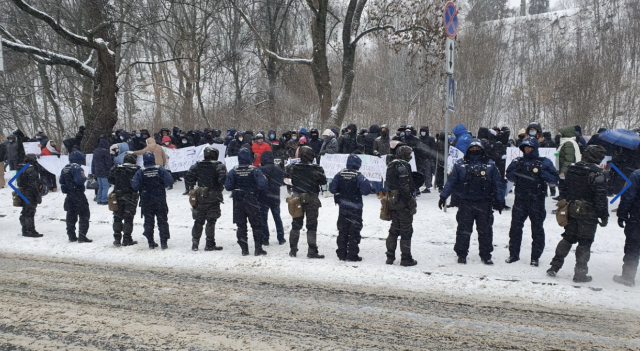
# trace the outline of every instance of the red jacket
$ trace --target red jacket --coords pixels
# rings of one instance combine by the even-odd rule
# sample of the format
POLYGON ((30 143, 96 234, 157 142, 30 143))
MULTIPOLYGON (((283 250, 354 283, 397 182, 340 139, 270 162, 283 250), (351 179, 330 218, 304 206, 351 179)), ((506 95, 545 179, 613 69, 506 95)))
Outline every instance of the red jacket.
POLYGON ((263 141, 260 145, 258 142, 254 142, 252 146, 252 151, 255 155, 255 160, 253 164, 253 166, 260 166, 260 158, 262 154, 266 151, 272 151, 271 147, 268 143, 264 142, 263 141))
POLYGON ((60 151, 57 147, 55 148, 50 145, 50 142, 47 142, 47 145, 41 149, 41 156, 53 156, 54 154, 52 153, 50 149, 53 149, 58 153, 54 155, 60 155, 60 151))
POLYGON ((171 142, 171 137, 169 136, 163 136, 162 139, 162 146, 172 149, 177 149, 177 147, 173 144, 171 142), (169 145, 165 145, 165 142, 169 142, 170 143, 169 145))

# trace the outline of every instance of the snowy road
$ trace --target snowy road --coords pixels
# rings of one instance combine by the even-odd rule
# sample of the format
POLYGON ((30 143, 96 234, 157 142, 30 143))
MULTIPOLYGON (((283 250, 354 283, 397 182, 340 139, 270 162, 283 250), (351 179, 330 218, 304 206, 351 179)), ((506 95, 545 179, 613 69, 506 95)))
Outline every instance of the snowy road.
POLYGON ((457 299, 439 294, 423 293, 239 274, 165 268, 144 268, 24 255, 0 254, 0 306, 0 350, 174 349, 189 350, 219 349, 230 350, 336 350, 340 349, 451 350, 487 349, 498 350, 569 350, 640 349, 640 312, 611 312, 601 308, 565 307, 538 304, 497 302, 473 298, 457 299))

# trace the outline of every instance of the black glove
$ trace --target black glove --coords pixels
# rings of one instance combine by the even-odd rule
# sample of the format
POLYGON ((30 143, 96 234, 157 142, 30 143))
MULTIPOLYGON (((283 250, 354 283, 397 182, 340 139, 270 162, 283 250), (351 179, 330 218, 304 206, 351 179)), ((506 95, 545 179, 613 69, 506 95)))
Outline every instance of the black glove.
POLYGON ((618 224, 620 228, 625 228, 625 225, 626 219, 622 218, 618 218, 618 224))
POLYGON ((493 209, 499 212, 499 214, 501 214, 503 209, 504 209, 505 205, 505 203, 503 202, 497 202, 493 204, 493 209))
POLYGON ((602 227, 606 227, 608 223, 608 218, 601 218, 599 224, 602 227))
POLYGON ((444 198, 440 198, 439 203, 438 201, 438 206, 441 211, 446 205, 446 199, 444 198))

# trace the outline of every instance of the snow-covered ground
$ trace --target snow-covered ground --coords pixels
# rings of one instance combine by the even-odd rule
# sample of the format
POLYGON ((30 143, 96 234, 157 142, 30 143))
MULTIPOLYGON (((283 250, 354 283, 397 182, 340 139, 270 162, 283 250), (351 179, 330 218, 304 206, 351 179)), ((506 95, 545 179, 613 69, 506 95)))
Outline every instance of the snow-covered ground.
MULTIPOLYGON (((495 213, 494 236, 494 267, 484 266, 478 256, 477 237, 474 233, 467 265, 458 265, 453 250, 456 229, 455 208, 446 213, 437 209, 437 193, 425 194, 418 198, 418 212, 414 220, 413 255, 419 263, 414 267, 391 266, 385 264, 385 242, 390 223, 379 220, 379 202, 374 195, 365 198, 363 238, 360 247, 363 261, 359 263, 340 262, 335 255, 337 231, 336 226, 338 211, 331 198, 322 198, 318 234, 319 251, 328 257, 323 260, 306 259, 306 235, 301 234, 299 258, 288 257, 289 245, 278 246, 275 237, 275 229, 270 219, 271 243, 266 257, 241 256, 235 237, 235 226, 232 222, 232 202, 226 194, 221 217, 216 226, 218 245, 225 246, 222 252, 202 252, 205 238, 201 238, 201 251, 191 252, 191 231, 192 221, 187 197, 181 195, 185 187, 180 181, 168 194, 171 237, 168 250, 149 250, 142 234, 142 221, 138 213, 135 220, 134 237, 140 244, 130 247, 114 247, 111 227, 112 215, 106 206, 98 206, 91 200, 91 226, 88 236, 95 241, 90 244, 68 243, 65 229, 62 193, 46 195, 36 214, 37 230, 45 236, 38 239, 22 237, 18 220, 20 209, 12 207, 10 188, 0 189, 0 252, 38 255, 142 266, 191 268, 196 270, 219 271, 315 280, 419 291, 427 291, 462 297, 475 295, 513 302, 524 300, 579 305, 592 305, 640 310, 640 289, 629 288, 613 283, 612 276, 621 272, 624 238, 623 230, 617 226, 614 217, 607 228, 598 228, 590 263, 590 274, 595 278, 590 284, 576 284, 571 281, 575 259, 572 251, 557 278, 550 278, 545 273, 562 232, 551 212, 554 202, 547 198, 546 249, 539 268, 529 266, 530 244, 530 229, 525 226, 522 261, 506 265, 510 212, 495 213)), ((287 239, 291 224, 285 201, 281 206, 287 239)), ((513 203, 513 195, 509 195, 507 204, 513 203)), ((88 198, 93 199, 93 191, 87 191, 88 198)))

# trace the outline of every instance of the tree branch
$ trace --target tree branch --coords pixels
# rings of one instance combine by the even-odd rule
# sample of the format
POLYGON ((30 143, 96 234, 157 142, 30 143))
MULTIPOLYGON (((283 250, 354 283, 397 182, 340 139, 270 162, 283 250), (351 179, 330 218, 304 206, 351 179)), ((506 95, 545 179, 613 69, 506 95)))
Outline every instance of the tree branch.
POLYGON ((123 74, 125 73, 129 70, 134 66, 138 64, 157 64, 176 61, 179 60, 192 60, 191 58, 183 57, 178 57, 180 58, 175 58, 158 61, 137 61, 133 62, 128 65, 116 75, 118 77, 123 74))
POLYGON ((90 43, 86 37, 80 36, 70 31, 66 28, 61 25, 53 18, 49 15, 36 9, 22 0, 11 0, 15 5, 23 11, 30 15, 43 21, 49 25, 53 30, 65 39, 76 45, 88 47, 92 47, 91 43, 90 43))
POLYGON ((269 50, 266 44, 255 27, 254 27, 249 19, 243 11, 235 4, 234 0, 229 0, 229 1, 242 18, 247 24, 254 35, 264 55, 265 55, 282 64, 299 64, 312 65, 312 59, 290 58, 282 57, 273 52, 269 50))
POLYGON ((428 32, 427 29, 421 26, 414 26, 397 30, 396 30, 395 26, 391 25, 385 25, 383 26, 378 26, 366 29, 355 38, 351 45, 356 45, 359 40, 368 34, 378 31, 384 30, 391 29, 393 30, 393 34, 397 35, 405 32, 412 31, 417 31, 428 32))
POLYGON ((85 64, 78 59, 27 45, 22 44, 4 39, 1 39, 1 44, 6 47, 14 51, 32 55, 36 55, 40 57, 35 60, 41 63, 49 65, 65 65, 74 68, 79 74, 93 79, 95 75, 95 70, 91 67, 85 64))

